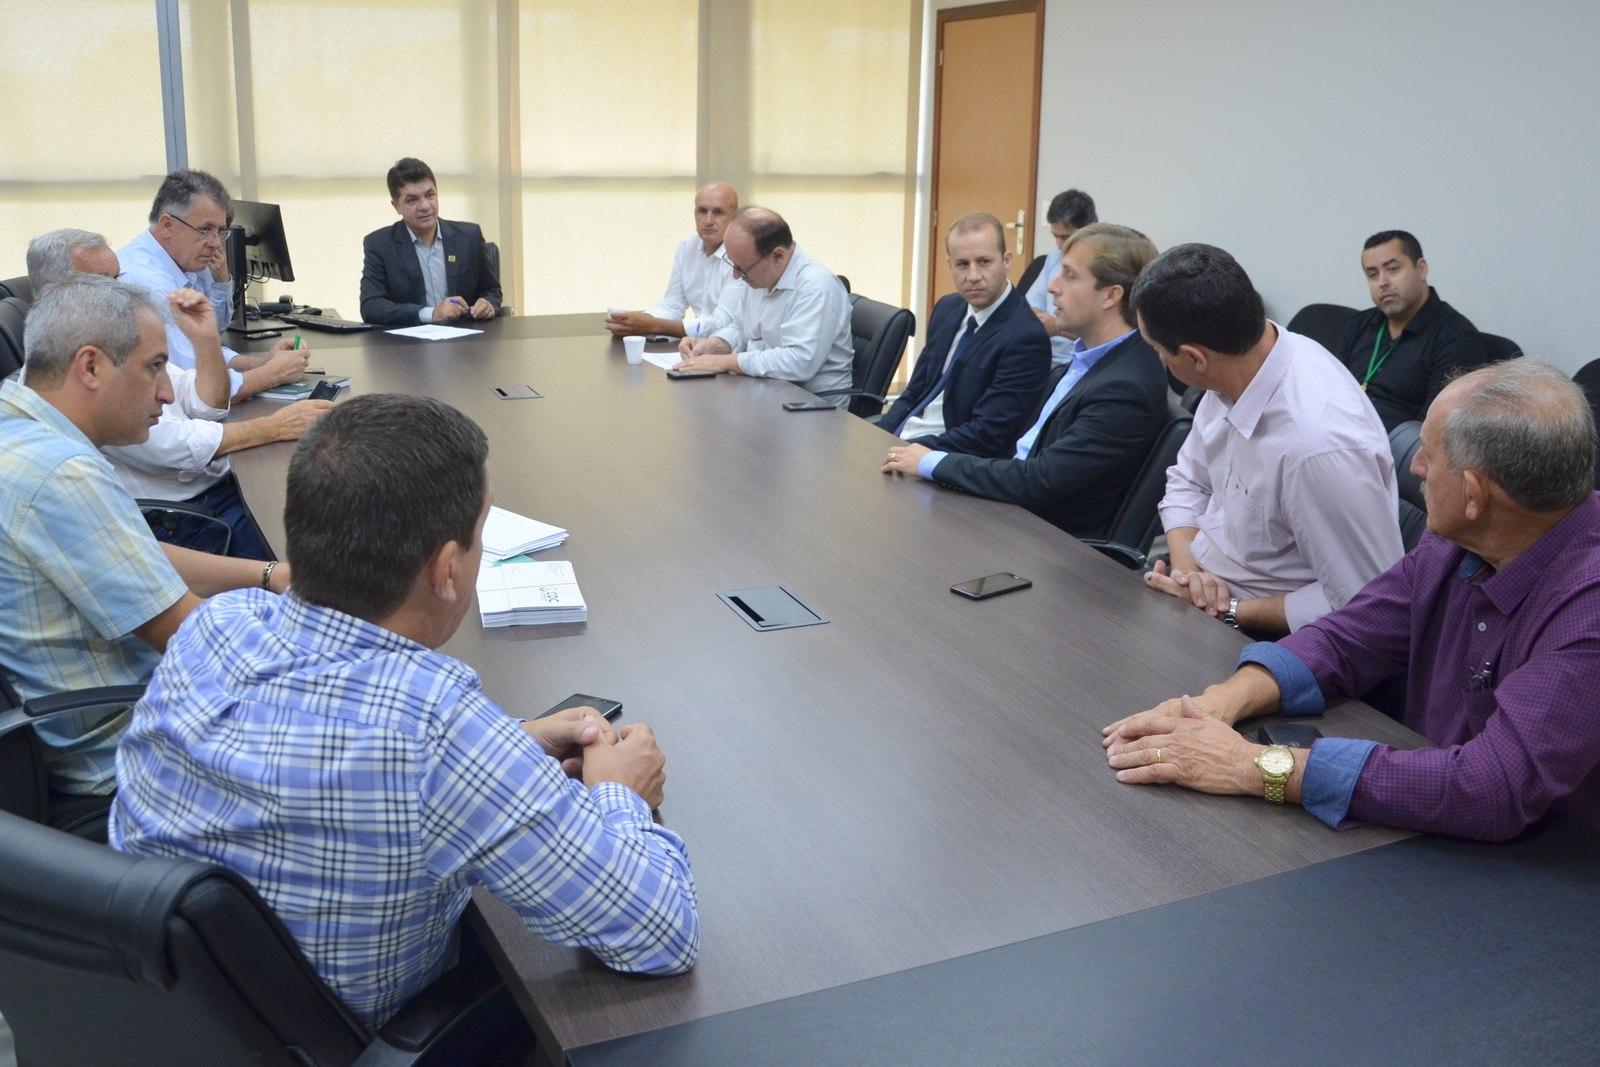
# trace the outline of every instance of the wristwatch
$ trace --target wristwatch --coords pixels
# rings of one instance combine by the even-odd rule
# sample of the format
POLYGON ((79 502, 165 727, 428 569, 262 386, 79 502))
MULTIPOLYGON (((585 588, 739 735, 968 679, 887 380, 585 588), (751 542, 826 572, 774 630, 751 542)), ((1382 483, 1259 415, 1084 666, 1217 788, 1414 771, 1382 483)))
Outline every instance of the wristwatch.
POLYGON ((1240 602, 1240 597, 1231 597, 1227 611, 1222 617, 1223 622, 1237 630, 1239 627, 1237 620, 1237 612, 1240 602))
POLYGON ((1284 794, 1285 786, 1295 767, 1294 756, 1288 747, 1281 745, 1269 745, 1255 758, 1254 762, 1261 772, 1264 783, 1264 797, 1267 802, 1282 805, 1285 801, 1284 794))

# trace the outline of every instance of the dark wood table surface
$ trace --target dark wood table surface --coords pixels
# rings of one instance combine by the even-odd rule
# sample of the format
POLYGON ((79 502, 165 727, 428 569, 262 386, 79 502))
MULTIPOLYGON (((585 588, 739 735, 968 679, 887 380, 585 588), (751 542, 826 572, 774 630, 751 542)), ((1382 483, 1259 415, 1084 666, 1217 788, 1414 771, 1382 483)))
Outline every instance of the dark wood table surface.
MULTIPOLYGON (((545 1048, 555 1053, 900 972, 1139 912, 1394 842, 1407 835, 1371 827, 1336 834, 1297 808, 1118 784, 1105 766, 1098 731, 1108 721, 1226 675, 1244 641, 1232 630, 1167 597, 1026 511, 877 472, 891 436, 843 412, 784 413, 779 404, 805 395, 787 383, 733 377, 673 382, 654 366, 626 367, 620 344, 603 335, 542 337, 534 320, 498 319, 480 339, 423 344, 367 342, 319 358, 360 392, 391 390, 435 395, 475 417, 490 435, 490 484, 497 504, 571 530, 571 540, 539 558, 571 559, 590 610, 587 624, 484 631, 472 617, 444 649, 479 669, 489 694, 513 713, 535 713, 579 690, 625 701, 624 721, 652 723, 669 758, 663 818, 689 843, 705 930, 700 962, 690 975, 662 980, 614 975, 583 952, 546 944, 525 933, 511 911, 480 893, 474 920, 487 929, 545 1048), (719 590, 785 584, 831 621, 827 625, 758 634, 715 597, 719 590), (1034 588, 981 603, 952 596, 951 582, 1004 570, 1031 577, 1034 588), (499 400, 493 386, 531 384, 543 399, 499 400)), ((245 492, 270 539, 279 542, 288 444, 235 454, 245 492)), ((1419 739, 1365 705, 1345 701, 1318 723, 1324 732, 1412 745, 1419 739)))

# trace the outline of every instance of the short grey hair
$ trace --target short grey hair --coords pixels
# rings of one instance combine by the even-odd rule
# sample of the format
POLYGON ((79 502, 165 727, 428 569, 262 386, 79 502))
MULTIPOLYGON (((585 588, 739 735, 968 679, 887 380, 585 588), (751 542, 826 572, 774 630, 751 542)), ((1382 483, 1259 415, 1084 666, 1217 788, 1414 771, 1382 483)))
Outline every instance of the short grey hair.
POLYGON ((206 196, 214 200, 223 209, 228 223, 232 223, 233 211, 231 199, 226 189, 219 180, 207 172, 191 169, 179 169, 168 174, 157 191, 149 218, 150 225, 154 226, 163 214, 170 214, 179 219, 189 213, 197 197, 206 196))
POLYGON ((26 263, 29 282, 37 297, 47 286, 57 283, 77 271, 73 260, 77 253, 108 246, 103 235, 82 229, 62 228, 38 236, 31 241, 26 252, 26 263))
POLYGON ((1500 486, 1515 504, 1534 512, 1553 512, 1577 506, 1593 492, 1596 458, 1596 430, 1592 411, 1582 390, 1557 368, 1539 358, 1523 357, 1497 363, 1462 375, 1451 385, 1463 395, 1445 419, 1440 439, 1451 470, 1476 469, 1500 486))
POLYGON ((39 294, 28 313, 25 335, 24 381, 31 387, 51 389, 64 383, 75 354, 89 344, 105 352, 115 366, 122 367, 141 339, 140 312, 147 312, 164 323, 165 313, 153 294, 142 288, 100 275, 75 273, 55 283, 39 294))

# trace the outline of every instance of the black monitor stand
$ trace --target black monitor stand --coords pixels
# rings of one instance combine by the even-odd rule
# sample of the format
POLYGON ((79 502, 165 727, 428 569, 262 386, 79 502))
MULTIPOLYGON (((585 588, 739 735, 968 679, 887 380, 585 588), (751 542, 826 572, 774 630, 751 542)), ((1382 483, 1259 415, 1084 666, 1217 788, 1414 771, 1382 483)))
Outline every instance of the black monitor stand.
POLYGON ((245 253, 246 237, 243 227, 234 226, 232 230, 232 235, 226 246, 234 295, 232 316, 226 328, 230 332, 248 339, 274 336, 284 331, 293 329, 293 325, 274 319, 252 319, 247 315, 246 300, 248 289, 248 266, 245 253))

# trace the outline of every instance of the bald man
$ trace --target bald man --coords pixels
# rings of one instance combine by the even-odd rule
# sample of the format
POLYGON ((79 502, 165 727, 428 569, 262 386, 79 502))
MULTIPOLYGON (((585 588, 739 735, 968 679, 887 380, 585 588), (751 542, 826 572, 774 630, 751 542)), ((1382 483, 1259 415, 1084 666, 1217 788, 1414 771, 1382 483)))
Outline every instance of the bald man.
POLYGON ((737 193, 728 183, 713 181, 697 190, 694 213, 696 233, 684 238, 676 248, 668 287, 662 299, 645 311, 621 311, 609 313, 605 327, 614 335, 653 335, 686 336, 685 311, 692 307, 702 335, 707 335, 726 323, 713 317, 720 306, 726 308, 724 314, 730 316, 737 307, 741 289, 732 278, 732 269, 723 245, 726 228, 739 207, 737 193))

